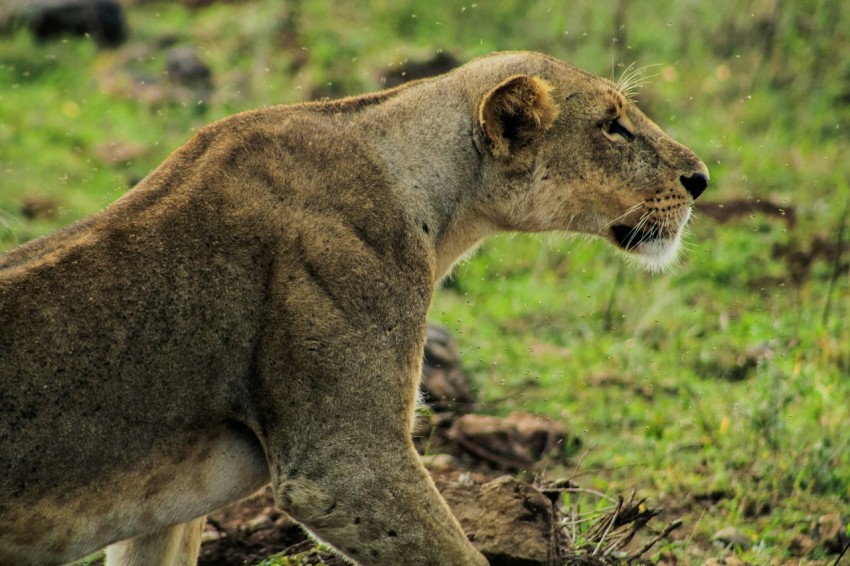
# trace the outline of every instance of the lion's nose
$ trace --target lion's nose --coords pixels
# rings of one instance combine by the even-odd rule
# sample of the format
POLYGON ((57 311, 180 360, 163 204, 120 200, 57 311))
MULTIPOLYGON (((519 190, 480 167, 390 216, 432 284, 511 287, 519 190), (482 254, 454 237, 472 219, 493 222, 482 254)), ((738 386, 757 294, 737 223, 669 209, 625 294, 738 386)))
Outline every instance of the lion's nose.
POLYGON ((684 176, 680 176, 680 181, 686 190, 692 197, 695 201, 704 191, 708 185, 708 177, 704 173, 698 172, 688 177, 684 176))

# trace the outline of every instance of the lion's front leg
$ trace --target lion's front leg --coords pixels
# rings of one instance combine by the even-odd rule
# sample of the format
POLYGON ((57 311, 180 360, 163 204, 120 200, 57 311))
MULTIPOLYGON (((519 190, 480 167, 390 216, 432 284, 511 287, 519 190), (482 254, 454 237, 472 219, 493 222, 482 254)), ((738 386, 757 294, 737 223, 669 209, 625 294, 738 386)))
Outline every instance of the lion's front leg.
POLYGON ((350 559, 364 565, 394 564, 417 565, 483 565, 488 563, 470 543, 438 492, 411 445, 402 438, 403 433, 368 429, 358 436, 348 435, 344 450, 319 449, 305 461, 299 462, 288 476, 280 478, 274 487, 279 505, 320 539, 332 545, 350 559))
MULTIPOLYGON (((426 314, 433 282, 427 263, 415 270, 409 261, 398 264, 399 257, 415 257, 421 250, 382 259, 379 248, 356 239, 344 246, 346 231, 340 230, 334 248, 324 244, 313 249, 302 242, 298 258, 310 268, 282 271, 274 278, 269 306, 270 321, 257 348, 257 378, 252 388, 256 421, 252 424, 265 450, 277 504, 319 538, 362 565, 484 565, 488 563, 468 540, 415 453, 410 434, 425 336, 426 314)), ((403 237, 386 251, 412 244, 403 237)))

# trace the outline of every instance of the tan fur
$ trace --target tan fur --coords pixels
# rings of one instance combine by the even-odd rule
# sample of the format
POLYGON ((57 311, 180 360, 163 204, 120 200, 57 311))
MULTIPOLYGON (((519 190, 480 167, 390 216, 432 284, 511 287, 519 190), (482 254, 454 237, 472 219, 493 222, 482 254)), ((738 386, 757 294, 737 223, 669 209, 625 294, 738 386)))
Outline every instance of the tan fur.
POLYGON ((124 540, 110 549, 110 563, 187 564, 195 560, 200 517, 271 482, 278 504, 322 540, 361 564, 486 564, 458 526, 417 457, 410 436, 428 309, 434 287, 462 253, 493 232, 563 230, 603 236, 656 268, 669 261, 693 202, 683 183, 697 196, 705 186, 707 170, 691 151, 668 138, 610 83, 549 57, 531 53, 504 53, 478 59, 448 74, 379 93, 337 101, 262 109, 224 119, 203 129, 126 196, 87 220, 0 257, 0 564, 60 564, 124 540), (617 115, 629 128, 630 141, 612 128, 617 115))
POLYGON ((120 564, 124 566, 148 566, 160 564, 176 565, 196 563, 200 549, 201 539, 205 523, 205 517, 201 517, 190 522, 180 524, 111 545, 106 552, 106 564, 120 564))

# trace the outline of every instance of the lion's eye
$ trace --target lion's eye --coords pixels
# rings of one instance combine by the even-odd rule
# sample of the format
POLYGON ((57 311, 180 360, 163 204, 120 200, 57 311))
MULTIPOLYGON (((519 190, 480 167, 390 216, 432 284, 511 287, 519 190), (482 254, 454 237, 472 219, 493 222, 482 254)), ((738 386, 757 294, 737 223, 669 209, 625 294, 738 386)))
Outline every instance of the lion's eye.
POLYGON ((628 141, 632 141, 635 137, 633 133, 628 130, 619 120, 619 119, 614 118, 605 128, 606 133, 612 136, 619 136, 623 138, 628 141))

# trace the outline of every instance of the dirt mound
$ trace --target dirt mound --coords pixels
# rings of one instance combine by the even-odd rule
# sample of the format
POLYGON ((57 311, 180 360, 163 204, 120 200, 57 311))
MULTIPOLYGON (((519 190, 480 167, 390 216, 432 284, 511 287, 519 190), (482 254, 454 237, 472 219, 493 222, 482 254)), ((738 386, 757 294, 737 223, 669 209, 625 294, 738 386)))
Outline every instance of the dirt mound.
POLYGON ((252 498, 227 507, 208 517, 198 562, 198 566, 234 566, 253 565, 273 555, 280 554, 287 556, 303 555, 303 564, 325 564, 332 566, 348 564, 337 557, 315 548, 315 542, 309 539, 303 530, 284 513, 275 508, 271 488, 266 488, 263 492, 252 498))
MULTIPOLYGON (((605 565, 625 563, 650 564, 644 557, 657 543, 682 524, 675 520, 636 550, 626 550, 634 538, 647 531, 647 524, 659 513, 641 500, 608 499, 565 480, 536 486, 506 475, 494 478, 493 472, 481 471, 475 472, 444 468, 432 473, 436 484, 470 539, 488 559, 492 566, 546 566, 570 564, 605 565), (569 493, 571 505, 562 505, 563 493, 569 493)), ((344 565, 344 561, 316 546, 287 516, 274 508, 270 490, 257 497, 228 507, 209 517, 198 565, 204 566, 239 566, 255 564, 274 555, 297 557, 301 564, 344 565)))

